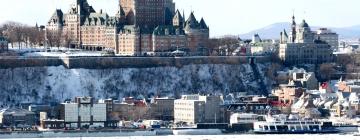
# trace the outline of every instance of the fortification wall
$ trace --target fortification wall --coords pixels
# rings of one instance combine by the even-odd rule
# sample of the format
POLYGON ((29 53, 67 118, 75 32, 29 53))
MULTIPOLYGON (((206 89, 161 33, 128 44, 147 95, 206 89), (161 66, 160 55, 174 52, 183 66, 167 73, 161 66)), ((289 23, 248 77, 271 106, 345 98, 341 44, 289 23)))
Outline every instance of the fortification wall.
POLYGON ((37 67, 58 66, 62 65, 67 68, 71 69, 75 68, 94 69, 124 68, 136 68, 159 67, 164 67, 168 66, 173 67, 182 67, 186 65, 195 64, 225 64, 236 65, 241 64, 250 63, 252 57, 255 63, 265 63, 270 61, 270 58, 266 56, 251 57, 239 56, 204 56, 202 57, 0 57, 0 68, 2 69, 24 67, 37 67))

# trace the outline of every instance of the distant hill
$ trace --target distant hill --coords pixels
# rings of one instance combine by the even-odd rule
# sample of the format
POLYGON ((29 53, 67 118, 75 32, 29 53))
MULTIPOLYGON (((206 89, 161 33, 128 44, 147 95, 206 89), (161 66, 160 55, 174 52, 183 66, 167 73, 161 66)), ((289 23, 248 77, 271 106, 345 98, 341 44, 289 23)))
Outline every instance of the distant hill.
MULTIPOLYGON (((240 38, 245 39, 251 39, 254 34, 259 34, 261 38, 266 39, 278 39, 280 35, 280 32, 286 29, 289 35, 290 23, 288 22, 278 22, 280 23, 275 23, 259 29, 257 29, 245 34, 240 34, 240 38)), ((338 28, 326 27, 336 32, 340 35, 340 38, 360 38, 360 25, 358 25, 354 26, 341 28, 338 28)), ((310 25, 312 29, 312 30, 316 30, 321 27, 319 26, 312 26, 310 25)))

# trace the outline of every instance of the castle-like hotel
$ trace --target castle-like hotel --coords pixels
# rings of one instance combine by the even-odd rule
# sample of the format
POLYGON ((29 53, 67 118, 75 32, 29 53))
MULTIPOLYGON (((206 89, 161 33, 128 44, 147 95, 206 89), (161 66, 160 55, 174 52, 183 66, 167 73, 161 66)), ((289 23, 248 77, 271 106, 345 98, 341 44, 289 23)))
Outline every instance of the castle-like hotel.
POLYGON ((190 15, 186 21, 185 16, 175 9, 175 3, 171 0, 119 0, 118 10, 115 16, 110 16, 102 11, 96 12, 93 7, 88 4, 87 0, 76 0, 68 12, 64 13, 59 9, 56 10, 47 24, 46 28, 48 33, 60 31, 70 39, 70 46, 74 48, 93 50, 114 50, 116 54, 131 56, 158 55, 178 50, 196 55, 206 54, 208 51, 206 43, 209 38, 209 28, 202 18, 199 22, 192 11, 190 15))

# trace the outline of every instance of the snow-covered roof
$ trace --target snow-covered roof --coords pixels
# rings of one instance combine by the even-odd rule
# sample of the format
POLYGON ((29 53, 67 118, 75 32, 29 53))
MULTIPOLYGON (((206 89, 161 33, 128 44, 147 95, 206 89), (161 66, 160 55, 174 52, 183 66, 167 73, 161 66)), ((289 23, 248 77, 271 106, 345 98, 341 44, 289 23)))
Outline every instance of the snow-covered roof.
POLYGON ((31 115, 36 113, 29 111, 25 109, 14 108, 10 108, 8 109, 2 109, 0 112, 0 114, 7 115, 17 115, 15 116, 21 115, 21 116, 30 114, 31 115))
POLYGON ((359 95, 357 93, 353 92, 352 92, 349 97, 349 101, 359 101, 359 95))
POLYGON ((335 100, 332 100, 328 101, 324 104, 325 108, 329 109, 334 105, 336 101, 335 100))

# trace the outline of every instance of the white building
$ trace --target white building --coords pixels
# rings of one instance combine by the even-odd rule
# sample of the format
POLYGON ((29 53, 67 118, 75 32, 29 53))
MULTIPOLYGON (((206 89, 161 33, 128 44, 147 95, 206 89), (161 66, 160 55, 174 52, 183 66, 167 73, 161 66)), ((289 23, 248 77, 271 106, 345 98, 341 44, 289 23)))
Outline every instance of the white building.
POLYGON ((318 81, 316 77, 314 72, 306 72, 306 70, 302 69, 295 68, 289 72, 289 73, 293 75, 289 75, 293 78, 291 79, 295 82, 298 82, 302 87, 307 89, 310 90, 314 90, 318 89, 318 81))
POLYGON ((100 126, 104 127, 105 126, 106 118, 106 104, 104 103, 94 103, 94 99, 90 97, 76 97, 74 102, 60 104, 62 105, 61 115, 61 119, 64 120, 65 126, 66 127, 75 127, 79 128, 81 127, 93 125, 96 126, 100 126))
POLYGON ((206 123, 212 123, 219 122, 224 119, 223 117, 224 115, 225 114, 221 113, 220 105, 224 104, 223 103, 223 100, 221 96, 210 96, 190 95, 183 95, 182 98, 174 101, 174 121, 177 122, 185 122, 189 124, 206 123))

